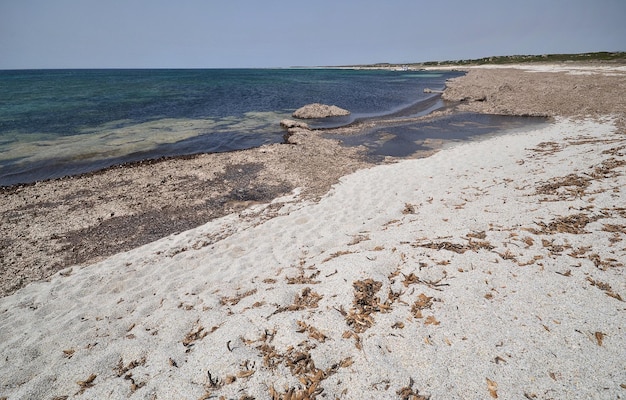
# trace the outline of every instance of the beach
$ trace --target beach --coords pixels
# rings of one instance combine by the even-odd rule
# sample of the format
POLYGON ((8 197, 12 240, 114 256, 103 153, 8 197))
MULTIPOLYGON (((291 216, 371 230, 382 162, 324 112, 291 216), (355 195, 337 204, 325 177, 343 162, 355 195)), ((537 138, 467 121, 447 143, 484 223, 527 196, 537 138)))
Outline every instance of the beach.
POLYGON ((470 68, 466 76, 449 81, 443 98, 465 111, 552 117, 547 127, 434 147, 430 157, 389 161, 378 166, 365 162, 359 148, 345 148, 306 129, 292 135, 293 145, 271 145, 248 151, 163 160, 2 191, 4 265, 0 306, 0 398, 100 399, 105 398, 160 399, 291 399, 326 398, 361 399, 503 399, 626 398, 626 275, 626 174, 626 68, 618 65, 554 65, 470 68))

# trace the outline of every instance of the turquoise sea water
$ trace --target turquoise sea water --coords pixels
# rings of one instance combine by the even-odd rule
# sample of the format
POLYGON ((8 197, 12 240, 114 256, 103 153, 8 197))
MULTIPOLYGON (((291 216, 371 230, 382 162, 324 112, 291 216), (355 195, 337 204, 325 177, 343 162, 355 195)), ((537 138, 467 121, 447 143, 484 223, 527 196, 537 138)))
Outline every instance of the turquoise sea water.
POLYGON ((459 72, 398 71, 327 69, 228 69, 224 70, 62 70, 0 71, 0 186, 30 182, 96 170, 119 163, 169 156, 236 150, 282 141, 282 132, 278 122, 303 105, 315 102, 338 105, 351 111, 352 116, 335 122, 344 125, 354 119, 386 115, 418 105, 434 95, 422 93, 424 88, 443 89, 447 79, 460 76, 459 72))

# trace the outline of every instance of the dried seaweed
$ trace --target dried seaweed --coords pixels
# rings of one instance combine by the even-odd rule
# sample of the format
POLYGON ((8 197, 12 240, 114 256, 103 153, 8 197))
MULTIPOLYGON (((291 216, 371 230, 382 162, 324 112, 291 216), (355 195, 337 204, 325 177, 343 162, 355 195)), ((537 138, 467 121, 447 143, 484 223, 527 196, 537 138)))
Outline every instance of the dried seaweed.
POLYGON ((619 233, 626 234, 626 225, 608 224, 604 224, 602 230, 608 232, 615 233, 619 233))
POLYGON ((475 241, 470 237, 467 244, 463 244, 453 243, 446 241, 439 242, 417 243, 411 245, 414 247, 420 247, 432 249, 437 250, 446 250, 454 252, 460 254, 462 254, 469 250, 476 252, 482 249, 488 250, 492 250, 495 248, 489 242, 485 241, 475 241))
POLYGON ((320 274, 320 270, 316 270, 309 275, 310 276, 305 276, 303 269, 301 269, 298 275, 294 277, 286 277, 287 284, 319 284, 321 281, 314 279, 320 274))
POLYGON ((622 166, 626 165, 626 161, 622 160, 618 160, 614 158, 609 159, 605 160, 598 166, 594 170, 592 174, 593 178, 604 178, 617 176, 621 174, 613 171, 613 170, 622 166))
POLYGON ((308 308, 317 308, 319 300, 320 300, 324 297, 312 291, 311 288, 308 287, 303 289, 301 294, 296 294, 292 307, 296 310, 300 310, 308 308))
POLYGON ((310 287, 305 287, 302 292, 296 294, 293 304, 286 306, 280 307, 272 313, 272 315, 283 312, 288 311, 296 311, 318 307, 318 302, 324 297, 313 291, 310 287))
POLYGON ((598 345, 598 346, 602 346, 605 334, 601 332, 597 331, 594 334, 594 336, 598 345))
POLYGON ((361 338, 356 332, 352 331, 346 331, 342 334, 342 338, 346 339, 353 338, 355 339, 355 346, 358 350, 362 350, 362 347, 361 338))
POLYGON ((403 210, 402 209, 402 214, 406 214, 404 215, 411 214, 415 214, 416 210, 415 211, 415 206, 409 203, 405 203, 405 206, 403 210))
POLYGON ((529 149, 532 151, 543 154, 553 154, 561 150, 562 148, 560 144, 556 142, 551 141, 549 142, 542 142, 538 144, 536 148, 529 149))
POLYGON ((432 308, 433 302, 433 297, 428 296, 423 293, 422 292, 414 303, 411 308, 411 313, 413 317, 419 319, 423 317, 422 312, 423 310, 432 308))
POLYGON ((535 255, 529 260, 525 262, 517 261, 518 266, 524 267, 522 266, 527 266, 535 264, 538 260, 540 260, 544 258, 542 255, 535 255))
POLYGON ((275 389, 273 385, 269 388, 270 399, 275 400, 303 400, 316 399, 321 392, 317 392, 319 388, 317 386, 312 386, 308 388, 296 388, 294 387, 286 388, 284 392, 280 392, 275 389))
POLYGON ((526 248, 529 248, 534 245, 534 241, 531 237, 527 236, 523 238, 522 241, 526 246, 526 248))
POLYGON ((491 380, 488 378, 486 378, 487 386, 487 388, 491 397, 494 398, 498 398, 497 390, 498 386, 498 385, 495 381, 491 380))
POLYGON ((263 357, 263 361, 265 366, 266 367, 273 370, 278 365, 282 362, 282 357, 274 346, 267 343, 263 343, 256 348, 261 352, 263 357))
POLYGON ((587 252, 591 250, 592 246, 584 246, 574 250, 568 254, 570 257, 577 258, 584 258, 584 256, 587 252))
POLYGON ((424 280, 420 278, 413 273, 407 275, 401 274, 404 276, 404 280, 402 282, 405 287, 407 287, 412 284, 423 284, 437 290, 442 290, 438 287, 445 286, 450 286, 445 283, 441 283, 447 276, 447 272, 443 269, 443 277, 435 281, 431 280, 424 280))
POLYGON ((454 252, 461 254, 468 250, 465 246, 461 244, 457 244, 449 242, 428 242, 430 243, 416 244, 411 245, 414 247, 420 247, 432 249, 437 250, 446 250, 454 252))
POLYGON ((273 385, 269 388, 269 394, 272 399, 285 399, 293 400, 297 399, 308 400, 313 400, 325 390, 321 387, 321 382, 333 375, 341 368, 345 368, 351 366, 354 361, 349 357, 333 364, 328 368, 324 370, 316 367, 315 363, 310 353, 312 346, 305 342, 296 348, 292 347, 288 348, 285 353, 278 353, 274 347, 265 344, 257 348, 263 352, 265 365, 273 368, 282 363, 290 370, 291 374, 299 380, 302 386, 298 387, 289 387, 281 392, 275 389, 273 385))
POLYGON ((418 390, 413 390, 414 381, 411 377, 408 385, 396 391, 396 394, 403 400, 429 400, 431 396, 420 395, 418 390))
POLYGON ((535 193, 538 195, 543 195, 562 196, 566 195, 581 198, 585 193, 585 191, 590 184, 590 178, 584 177, 574 174, 569 174, 568 176, 553 178, 537 187, 535 193))
POLYGON ((93 383, 97 376, 96 374, 91 374, 87 379, 80 381, 75 382, 78 384, 80 388, 77 394, 81 394, 85 392, 88 389, 94 386, 95 384, 93 383))
POLYGON ((244 298, 252 295, 256 293, 258 289, 252 289, 250 290, 236 295, 232 297, 222 297, 220 300, 220 304, 223 305, 229 305, 233 306, 237 304, 244 298))
POLYGON ((298 320, 296 322, 299 327, 299 329, 295 332, 302 333, 307 332, 309 337, 323 343, 328 337, 316 328, 310 325, 309 325, 302 321, 298 320))
POLYGON ((624 154, 623 150, 625 150, 626 148, 626 146, 622 145, 623 146, 618 146, 613 148, 602 151, 601 155, 602 154, 607 154, 615 156, 623 156, 624 154))
POLYGON ((63 350, 63 356, 66 358, 70 359, 74 355, 75 351, 74 349, 65 349, 67 350, 63 350))
POLYGON ((613 291, 612 287, 607 283, 601 282, 602 281, 597 281, 590 277, 587 277, 587 281, 589 281, 591 285, 596 287, 599 289, 604 291, 608 296, 616 299, 620 301, 623 301, 622 297, 617 293, 613 291))
POLYGON ((209 332, 205 331, 203 326, 197 326, 196 328, 191 330, 185 337, 182 341, 182 344, 189 349, 194 345, 196 341, 200 340, 207 336, 209 332))
POLYGON ((590 217, 589 215, 582 213, 566 216, 562 216, 557 218, 548 224, 541 222, 534 222, 542 228, 538 233, 547 234, 563 233, 578 234, 589 233, 584 229, 588 224, 600 218, 598 217, 590 217))
POLYGON ((142 357, 142 358, 138 360, 133 360, 126 365, 125 366, 122 358, 120 358, 116 367, 114 370, 116 373, 118 377, 120 377, 136 367, 145 365, 146 361, 146 357, 142 357))
POLYGON ((613 258, 602 259, 599 254, 593 253, 587 257, 594 263, 594 265, 598 268, 604 271, 610 268, 624 267, 624 264, 613 258))
POLYGON ((515 262, 517 262, 517 259, 513 253, 508 249, 506 249, 503 253, 495 252, 504 260, 511 260, 515 262))
POLYGON ((542 239, 542 246, 547 249, 550 253, 555 254, 559 254, 561 253, 566 249, 571 247, 568 244, 567 246, 553 243, 555 242, 554 240, 542 239))
POLYGON ((412 284, 420 283, 421 282, 420 278, 415 275, 414 273, 410 273, 409 275, 404 275, 403 273, 404 279, 402 282, 405 287, 407 287, 412 284))
POLYGON ((485 231, 481 231, 479 232, 471 232, 467 234, 466 235, 467 238, 471 238, 483 240, 486 239, 486 235, 487 236, 485 231))
POLYGON ((353 307, 347 312, 345 316, 347 324, 357 333, 361 333, 370 328, 374 323, 372 313, 388 311, 391 305, 382 303, 380 298, 375 295, 382 288, 382 283, 369 278, 363 281, 356 281, 353 283, 354 295, 353 307))
POLYGON ((355 252, 349 251, 339 251, 334 253, 333 253, 328 257, 321 262, 324 263, 329 261, 333 259, 341 256, 351 254, 355 252))
POLYGON ((370 240, 370 239, 369 235, 363 234, 354 235, 352 241, 348 243, 348 246, 352 246, 362 242, 365 241, 370 240))

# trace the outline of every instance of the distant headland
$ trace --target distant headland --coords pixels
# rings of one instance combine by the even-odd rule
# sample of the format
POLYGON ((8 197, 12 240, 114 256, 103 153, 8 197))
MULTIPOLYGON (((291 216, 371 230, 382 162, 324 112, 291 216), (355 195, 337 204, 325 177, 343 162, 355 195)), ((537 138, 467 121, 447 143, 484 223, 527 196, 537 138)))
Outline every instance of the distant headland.
POLYGON ((520 55, 492 56, 474 59, 466 59, 439 61, 432 61, 409 63, 383 63, 335 66, 341 68, 404 69, 416 69, 441 66, 468 66, 490 64, 500 64, 541 63, 568 62, 599 62, 626 63, 626 52, 622 51, 618 52, 596 52, 569 54, 520 55))

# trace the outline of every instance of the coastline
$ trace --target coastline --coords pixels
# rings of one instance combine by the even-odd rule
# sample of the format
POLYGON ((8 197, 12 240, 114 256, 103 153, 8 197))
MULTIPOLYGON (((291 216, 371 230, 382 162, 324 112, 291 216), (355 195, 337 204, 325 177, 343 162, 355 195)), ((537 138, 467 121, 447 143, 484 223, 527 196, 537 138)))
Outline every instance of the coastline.
POLYGON ((267 145, 249 150, 181 157, 114 167, 93 173, 41 182, 31 185, 15 186, 0 190, 0 212, 4 221, 0 225, 1 242, 0 262, 4 267, 0 281, 0 295, 6 295, 30 282, 47 278, 65 267, 76 264, 87 265, 106 257, 200 225, 216 218, 242 211, 254 204, 263 204, 301 187, 301 200, 319 198, 342 176, 369 165, 362 157, 358 148, 344 148, 335 141, 326 140, 311 132, 302 132, 299 145, 267 145))
POLYGON ((351 110, 352 116, 369 117, 385 114, 428 97, 421 89, 426 85, 443 89, 446 79, 462 74, 458 72, 420 72, 413 78, 389 71, 364 72, 358 71, 275 69, 234 69, 166 70, 111 70, 51 71, 0 73, 0 81, 7 87, 0 96, 10 106, 0 109, 2 140, 0 144, 0 186, 41 181, 85 173, 124 163, 162 157, 241 150, 281 142, 282 134, 278 122, 288 117, 296 107, 314 101, 340 105, 351 110))
MULTIPOLYGON (((63 268, 76 264, 87 265, 122 251, 126 251, 169 235, 193 228, 219 217, 244 210, 250 205, 265 203, 300 188, 302 200, 319 198, 341 177, 361 168, 369 167, 381 162, 365 155, 366 149, 362 147, 347 147, 327 138, 333 134, 350 135, 397 118, 403 114, 405 123, 426 119, 424 105, 431 105, 433 99, 426 99, 394 114, 362 120, 344 127, 329 129, 300 130, 291 140, 295 146, 280 144, 267 145, 249 150, 174 157, 123 164, 88 173, 33 183, 0 188, 0 214, 3 218, 0 227, 0 262, 4 267, 0 274, 0 297, 9 294, 31 282, 48 278, 63 268)), ((432 154, 440 144, 435 143, 432 149, 420 152, 421 156, 432 154)), ((442 115, 442 111, 435 111, 431 116, 442 115)))
MULTIPOLYGON (((61 269, 74 264, 88 264, 121 251, 125 251, 168 235, 198 226, 215 218, 243 210, 250 204, 267 202, 298 188, 304 188, 304 199, 320 198, 341 177, 358 169, 375 165, 365 159, 363 148, 347 148, 310 132, 303 132, 297 146, 271 145, 247 151, 174 158, 155 163, 147 162, 110 168, 100 172, 0 190, 0 210, 2 214, 0 263, 6 266, 0 281, 0 295, 6 295, 30 282, 47 278, 61 269)), ((444 99, 457 105, 455 110, 517 115, 586 115, 592 109, 618 115, 626 106, 621 95, 625 89, 616 76, 594 75, 590 84, 589 76, 547 71, 563 69, 562 65, 535 66, 530 84, 520 68, 469 68, 467 80, 449 80, 444 99), (549 97, 536 90, 538 77, 542 86, 550 89, 549 97), (537 104, 545 107, 545 111, 537 113, 537 104), (464 82, 458 92, 455 82, 464 82)), ((350 135, 388 123, 383 120, 367 121, 323 132, 330 134, 350 135)), ((403 118, 404 122, 418 121, 455 111, 449 109, 445 111, 436 111, 425 117, 403 118)), ((432 142, 432 149, 419 152, 422 157, 435 153, 442 142, 432 142)), ((606 74, 622 68, 618 67, 596 69, 606 74)), ((624 126, 624 118, 618 118, 617 125, 624 126)))
MULTIPOLYGON (((37 184, 0 189, 0 212, 3 218, 0 228, 0 264, 5 266, 0 279, 0 296, 9 294, 31 282, 49 277, 63 268, 75 264, 86 265, 121 251, 125 251, 175 233, 184 231, 230 213, 243 211, 250 204, 265 203, 299 188, 303 189, 302 200, 320 198, 341 177, 359 169, 373 166, 372 161, 364 158, 364 148, 340 146, 335 140, 326 140, 312 132, 300 132, 297 146, 276 144, 245 151, 184 157, 114 167, 95 173, 42 182, 37 184)), ((597 116, 603 113, 616 115, 619 128, 626 125, 623 115, 626 100, 621 95, 626 89, 620 74, 625 67, 597 67, 595 75, 568 74, 562 65, 535 66, 531 75, 526 75, 525 66, 502 68, 469 68, 467 79, 449 81, 443 98, 456 106, 455 110, 514 115, 576 116, 580 115, 597 116)), ((350 135, 398 121, 385 122, 384 118, 377 121, 367 121, 332 130, 324 130, 325 135, 350 135)), ((408 123, 456 112, 449 108, 445 111, 436 111, 425 117, 405 117, 402 121, 408 123)), ((427 156, 436 152, 444 142, 432 140, 419 156, 427 156)))
MULTIPOLYGON (((291 181, 273 195, 306 186, 306 191, 235 212, 201 226, 116 255, 89 266, 65 269, 46 282, 34 283, 0 301, 0 337, 3 375, 8 378, 0 393, 11 398, 51 396, 143 398, 273 397, 290 392, 306 399, 322 392, 344 398, 422 396, 426 398, 575 398, 615 398, 625 393, 626 373, 623 368, 626 284, 624 278, 626 214, 621 204, 626 204, 624 113, 620 96, 626 77, 596 76, 593 82, 577 76, 598 108, 594 113, 577 95, 558 108, 573 82, 565 72, 545 77, 544 91, 525 98, 530 80, 524 71, 482 69, 449 83, 447 94, 463 108, 481 107, 514 113, 533 112, 538 95, 557 123, 538 130, 452 145, 430 157, 365 168, 355 153, 305 131, 297 134, 298 145, 283 147, 293 154, 289 165, 284 152, 261 147, 259 157, 275 156, 291 181), (303 159, 319 156, 303 171, 303 159), (318 161, 335 160, 321 171, 318 161), (605 78, 614 85, 597 83, 605 78)), ((160 177, 192 159, 153 164, 146 174, 160 177)), ((221 174, 235 182, 247 171, 230 159, 232 169, 215 167, 212 177, 221 174)), ((127 212, 119 198, 104 213, 92 215, 106 220, 127 212)), ((100 185, 100 196, 110 189, 100 185)))

